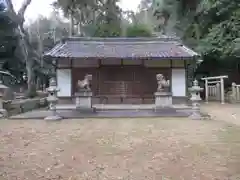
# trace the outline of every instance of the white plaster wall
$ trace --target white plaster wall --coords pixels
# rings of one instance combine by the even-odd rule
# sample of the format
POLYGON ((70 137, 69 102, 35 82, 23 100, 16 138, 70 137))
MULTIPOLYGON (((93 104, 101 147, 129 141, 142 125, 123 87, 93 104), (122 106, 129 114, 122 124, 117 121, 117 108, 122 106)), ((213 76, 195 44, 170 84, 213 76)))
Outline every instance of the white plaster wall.
POLYGON ((182 68, 178 68, 180 69, 172 69, 172 90, 173 96, 177 97, 181 97, 186 96, 186 70, 182 68))
POLYGON ((71 75, 72 77, 71 69, 57 69, 57 82, 58 88, 61 90, 58 92, 58 96, 61 97, 71 97, 71 89, 72 79, 71 75))

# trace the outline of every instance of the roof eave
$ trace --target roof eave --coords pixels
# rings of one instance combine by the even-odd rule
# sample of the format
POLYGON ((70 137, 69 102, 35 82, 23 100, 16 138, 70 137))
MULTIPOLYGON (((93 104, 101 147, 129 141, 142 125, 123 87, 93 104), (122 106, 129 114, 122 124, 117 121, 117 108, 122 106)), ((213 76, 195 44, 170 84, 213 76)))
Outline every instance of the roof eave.
POLYGON ((133 59, 131 60, 138 59, 144 59, 161 60, 194 60, 199 57, 197 56, 191 56, 175 57, 79 57, 63 56, 56 56, 46 55, 43 57, 48 58, 53 58, 57 60, 60 59, 133 59))

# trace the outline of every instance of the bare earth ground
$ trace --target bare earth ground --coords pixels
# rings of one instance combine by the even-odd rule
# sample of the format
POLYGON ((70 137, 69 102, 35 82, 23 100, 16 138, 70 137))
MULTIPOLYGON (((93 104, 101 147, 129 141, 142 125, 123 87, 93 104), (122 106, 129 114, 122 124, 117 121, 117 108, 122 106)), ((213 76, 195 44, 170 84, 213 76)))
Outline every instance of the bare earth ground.
POLYGON ((209 180, 213 179, 218 180, 235 180, 240 179, 240 127, 221 120, 213 120, 197 121, 186 119, 168 119, 152 118, 150 119, 96 119, 74 120, 65 120, 60 122, 30 121, 0 121, 0 180, 101 180, 169 180, 209 180))
POLYGON ((214 120, 223 121, 228 123, 232 123, 238 125, 240 125, 240 104, 223 104, 223 105, 219 103, 209 103, 207 104, 203 103, 202 108, 202 110, 206 112, 211 115, 211 116, 214 120))

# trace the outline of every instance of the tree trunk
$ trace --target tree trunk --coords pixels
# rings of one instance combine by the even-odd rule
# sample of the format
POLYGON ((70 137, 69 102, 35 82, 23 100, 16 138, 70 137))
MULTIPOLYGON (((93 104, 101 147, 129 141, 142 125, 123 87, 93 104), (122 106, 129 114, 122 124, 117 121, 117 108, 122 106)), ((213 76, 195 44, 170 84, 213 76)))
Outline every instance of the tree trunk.
POLYGON ((15 13, 18 17, 18 29, 17 29, 19 36, 18 45, 20 49, 24 60, 26 64, 27 75, 28 79, 28 90, 29 92, 33 90, 33 88, 35 85, 33 69, 33 59, 29 57, 29 51, 31 44, 30 46, 29 36, 28 32, 26 32, 23 25, 24 25, 25 20, 24 15, 27 8, 30 4, 32 0, 25 0, 22 5, 20 9, 17 14, 15 12, 13 8, 12 1, 10 0, 8 0, 9 7, 8 7, 11 12, 15 13))
POLYGON ((25 49, 25 58, 27 74, 27 78, 28 78, 27 82, 28 86, 27 95, 28 97, 32 97, 35 96, 36 92, 35 82, 34 77, 35 79, 33 67, 34 61, 34 59, 29 56, 28 49, 32 47, 29 47, 30 44, 29 37, 28 33, 25 30, 23 26, 25 21, 24 15, 28 6, 29 6, 32 0, 25 0, 22 5, 17 15, 19 16, 20 22, 19 22, 21 38, 22 40, 22 45, 24 45, 20 47, 25 49))
POLYGON ((73 36, 74 26, 74 21, 73 23, 74 20, 73 19, 72 12, 70 12, 69 17, 70 20, 69 25, 69 37, 72 37, 73 36))
POLYGON ((28 77, 27 81, 28 83, 28 90, 29 92, 31 88, 32 90, 32 88, 35 84, 34 76, 35 78, 34 73, 34 72, 32 68, 33 68, 33 61, 32 60, 30 61, 27 63, 26 64, 26 68, 28 77))

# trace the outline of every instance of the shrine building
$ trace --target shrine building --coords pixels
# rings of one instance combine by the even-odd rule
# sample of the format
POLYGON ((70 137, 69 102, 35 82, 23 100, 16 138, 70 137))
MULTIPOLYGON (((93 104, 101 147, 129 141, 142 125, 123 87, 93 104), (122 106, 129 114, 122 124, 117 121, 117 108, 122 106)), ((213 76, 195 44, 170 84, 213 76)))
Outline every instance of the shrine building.
POLYGON ((56 75, 58 87, 61 89, 58 95, 62 102, 68 103, 74 101, 77 88, 77 81, 84 79, 85 74, 92 74, 91 88, 93 93, 93 104, 150 104, 154 102, 154 92, 156 92, 157 87, 156 74, 163 74, 167 80, 170 80, 170 89, 173 99, 173 103, 178 103, 187 98, 187 85, 189 69, 188 66, 196 62, 198 58, 198 54, 180 43, 179 39, 169 38, 98 38, 76 37, 70 38, 66 38, 59 42, 55 47, 45 54, 45 58, 52 61, 56 66, 56 75))

